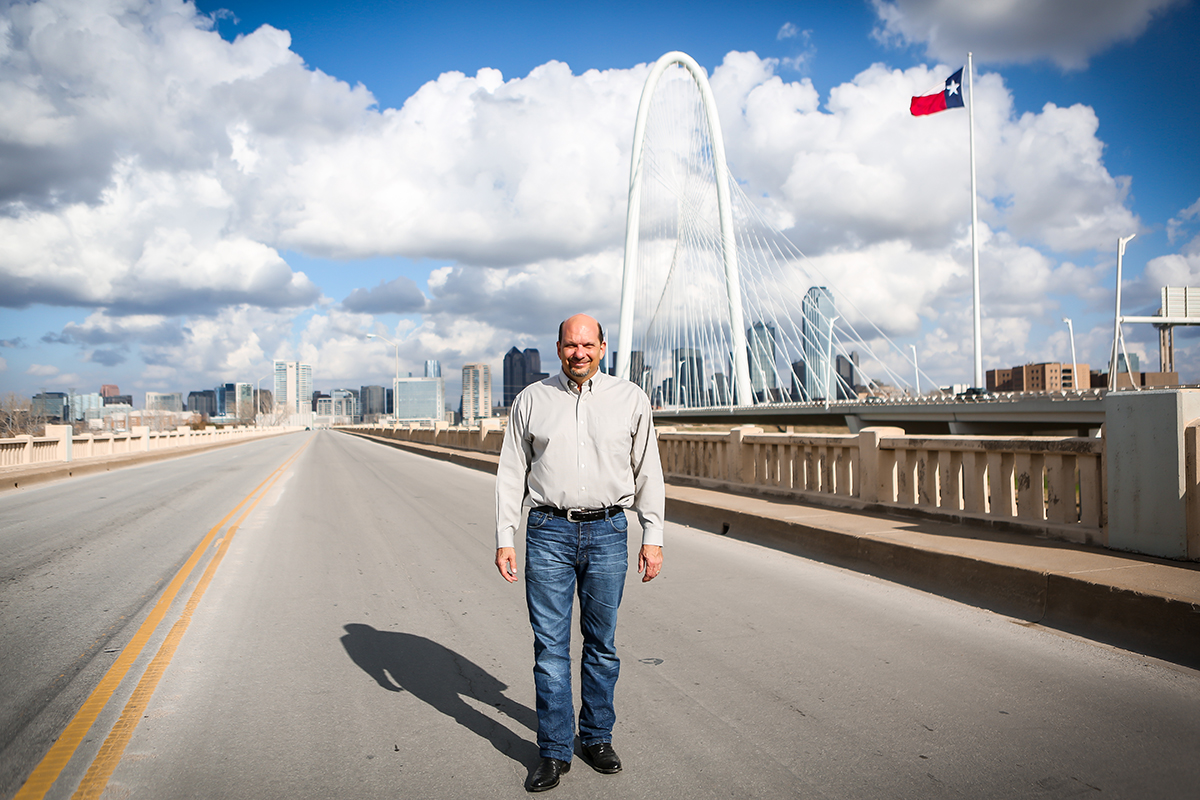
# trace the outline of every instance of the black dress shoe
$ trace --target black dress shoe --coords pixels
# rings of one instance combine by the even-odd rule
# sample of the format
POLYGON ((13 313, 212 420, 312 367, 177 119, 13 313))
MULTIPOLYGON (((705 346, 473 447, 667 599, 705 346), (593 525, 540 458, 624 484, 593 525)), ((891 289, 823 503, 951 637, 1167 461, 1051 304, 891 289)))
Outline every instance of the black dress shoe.
POLYGON ((621 762, 610 743, 604 742, 582 747, 583 753, 594 769, 598 772, 606 774, 612 774, 621 771, 622 767, 621 762))
POLYGON ((544 757, 531 776, 526 788, 530 792, 540 792, 555 788, 559 784, 561 775, 567 773, 570 769, 571 763, 548 757, 544 757))

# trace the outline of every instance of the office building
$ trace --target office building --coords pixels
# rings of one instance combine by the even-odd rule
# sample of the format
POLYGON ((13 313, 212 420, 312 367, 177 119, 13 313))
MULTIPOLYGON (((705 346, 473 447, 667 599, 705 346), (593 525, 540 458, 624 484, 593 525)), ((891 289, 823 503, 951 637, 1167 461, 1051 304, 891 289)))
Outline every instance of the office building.
POLYGON ((217 409, 216 394, 215 390, 201 390, 189 392, 187 399, 187 411, 207 417, 212 417, 217 416, 217 409))
POLYGON ((840 354, 835 357, 835 395, 838 400, 856 399, 858 395, 856 389, 858 378, 859 357, 857 351, 851 351, 849 358, 840 354))
POLYGON ((32 398, 31 413, 35 419, 41 419, 52 420, 56 422, 62 421, 67 415, 68 403, 68 394, 61 392, 42 392, 37 394, 32 398))
POLYGON ((478 363, 464 365, 462 369, 462 415, 463 423, 469 425, 480 419, 491 417, 491 392, 490 365, 478 363))
POLYGON ((365 421, 375 422, 378 418, 387 414, 387 390, 382 386, 376 385, 360 386, 359 395, 359 410, 361 418, 365 421))
POLYGON ((119 389, 117 385, 105 384, 100 387, 100 395, 104 398, 114 397, 120 395, 119 389))
POLYGON ((528 385, 547 378, 548 374, 541 371, 540 360, 540 351, 535 348, 528 348, 522 351, 513 346, 504 357, 503 370, 503 404, 510 408, 518 393, 528 385))
POLYGON ((834 378, 829 360, 832 348, 832 323, 837 315, 832 294, 826 287, 810 287, 802 301, 804 361, 806 365, 805 374, 805 392, 808 400, 817 400, 832 397, 832 383, 834 378))
POLYGON ((444 393, 444 378, 409 377, 393 379, 393 417, 397 422, 416 421, 424 421, 433 422, 443 419, 445 402, 444 393))
POLYGON ((79 421, 91 419, 99 419, 101 415, 101 410, 104 406, 103 399, 99 393, 69 395, 69 400, 72 420, 79 421))
POLYGON ((312 371, 311 366, 302 362, 277 360, 274 363, 274 383, 273 396, 275 403, 275 411, 291 415, 296 414, 302 415, 311 413, 312 383, 312 371))
POLYGON ((704 380, 703 357, 700 350, 691 348, 678 348, 673 351, 673 365, 674 371, 672 393, 668 400, 668 404, 686 407, 698 407, 706 405, 704 380))
MULTIPOLYGON (((771 323, 755 322, 747 332, 747 341, 748 359, 751 387, 756 402, 767 402, 770 398, 770 390, 777 388, 776 365, 776 329, 771 323)), ((738 397, 739 404, 749 402, 738 397)))
MULTIPOLYGON (((182 393, 163 393, 147 391, 145 395, 145 409, 148 411, 158 411, 183 412, 183 397, 182 393)), ((105 405, 113 405, 107 402, 110 398, 105 398, 105 405)))
POLYGON ((440 362, 439 360, 426 360, 424 363, 424 377, 429 378, 439 378, 443 377, 440 362))
MULTIPOLYGON (((989 370, 985 374, 985 384, 988 391, 1007 392, 1029 392, 1060 391, 1079 388, 1090 388, 1090 386, 1076 387, 1071 364, 1049 363, 1021 365, 1006 369, 989 370)), ((1090 375, 1089 364, 1079 363, 1077 367, 1080 377, 1090 375)), ((1082 382, 1090 384, 1090 379, 1082 382)))

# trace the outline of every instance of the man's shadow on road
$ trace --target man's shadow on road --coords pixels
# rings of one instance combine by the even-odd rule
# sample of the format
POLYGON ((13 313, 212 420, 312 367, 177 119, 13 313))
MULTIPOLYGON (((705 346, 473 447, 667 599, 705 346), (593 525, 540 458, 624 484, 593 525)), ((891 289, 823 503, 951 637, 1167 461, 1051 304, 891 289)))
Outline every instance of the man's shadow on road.
POLYGON ((507 727, 465 703, 462 697, 469 697, 493 707, 532 731, 537 732, 536 712, 502 694, 508 686, 460 654, 424 637, 400 632, 380 631, 367 624, 352 623, 344 626, 347 633, 340 639, 349 657, 382 687, 393 692, 406 691, 488 741, 501 753, 526 766, 538 760, 537 745, 511 732, 507 727))

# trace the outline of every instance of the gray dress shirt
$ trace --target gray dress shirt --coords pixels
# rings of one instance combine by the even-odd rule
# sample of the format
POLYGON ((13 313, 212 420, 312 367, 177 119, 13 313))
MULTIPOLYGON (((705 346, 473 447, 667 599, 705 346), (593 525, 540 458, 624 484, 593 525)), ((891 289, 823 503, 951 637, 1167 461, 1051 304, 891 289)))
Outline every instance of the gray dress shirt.
POLYGON ((556 375, 526 387, 513 402, 503 443, 496 482, 496 547, 512 547, 525 505, 594 510, 615 505, 634 509, 643 528, 642 543, 662 546, 665 488, 649 400, 643 390, 631 382, 598 372, 580 389, 562 370, 556 375))

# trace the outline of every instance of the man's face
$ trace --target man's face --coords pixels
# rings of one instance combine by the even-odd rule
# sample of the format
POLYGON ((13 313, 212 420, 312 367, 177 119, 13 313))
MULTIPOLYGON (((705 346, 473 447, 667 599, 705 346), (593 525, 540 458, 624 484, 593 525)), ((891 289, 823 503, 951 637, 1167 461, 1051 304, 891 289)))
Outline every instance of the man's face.
POLYGON ((562 339, 557 344, 557 350, 564 370, 569 377, 578 384, 582 384, 588 380, 597 372, 607 346, 599 340, 598 324, 588 319, 577 320, 573 318, 564 325, 562 339))

